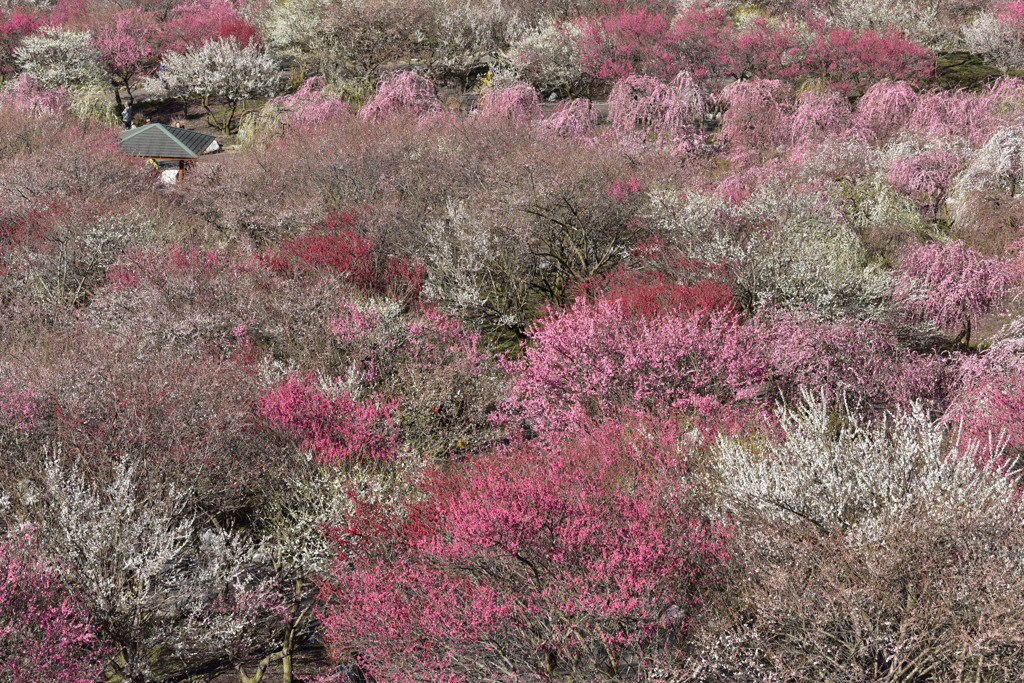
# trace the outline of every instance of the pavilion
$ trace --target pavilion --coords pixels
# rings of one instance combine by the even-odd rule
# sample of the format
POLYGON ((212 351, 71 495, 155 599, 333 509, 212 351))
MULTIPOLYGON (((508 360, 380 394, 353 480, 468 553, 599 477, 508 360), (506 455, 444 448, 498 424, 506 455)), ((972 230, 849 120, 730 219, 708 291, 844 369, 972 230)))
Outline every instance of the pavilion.
POLYGON ((185 162, 197 160, 216 140, 214 136, 182 128, 173 127, 158 123, 150 123, 137 128, 126 130, 119 133, 120 147, 126 154, 149 159, 155 162, 164 161, 178 161, 177 177, 180 181, 184 174, 185 162))

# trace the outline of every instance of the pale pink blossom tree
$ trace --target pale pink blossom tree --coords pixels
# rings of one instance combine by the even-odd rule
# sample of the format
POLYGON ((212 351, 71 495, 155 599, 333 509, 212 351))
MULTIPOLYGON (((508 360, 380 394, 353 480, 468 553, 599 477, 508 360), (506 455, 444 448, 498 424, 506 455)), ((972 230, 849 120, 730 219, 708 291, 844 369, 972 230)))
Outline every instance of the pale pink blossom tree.
POLYGON ((518 124, 529 123, 541 118, 542 114, 537 91, 527 83, 518 82, 507 86, 494 88, 488 91, 481 99, 478 110, 478 115, 485 120, 498 121, 508 121, 518 124))
POLYGON ((421 116, 438 113, 442 108, 434 83, 412 71, 403 71, 389 77, 382 79, 374 96, 364 105, 359 114, 362 118, 373 121, 377 121, 401 114, 416 116, 421 116))

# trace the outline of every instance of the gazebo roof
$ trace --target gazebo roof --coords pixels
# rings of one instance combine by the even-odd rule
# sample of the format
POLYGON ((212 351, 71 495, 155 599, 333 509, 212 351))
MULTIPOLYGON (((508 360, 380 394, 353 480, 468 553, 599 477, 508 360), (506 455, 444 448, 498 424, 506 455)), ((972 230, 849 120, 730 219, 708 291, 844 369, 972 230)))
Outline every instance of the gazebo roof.
POLYGON ((210 135, 182 128, 176 128, 158 123, 153 123, 119 133, 121 150, 130 155, 149 158, 166 159, 196 159, 205 151, 216 138, 210 135))

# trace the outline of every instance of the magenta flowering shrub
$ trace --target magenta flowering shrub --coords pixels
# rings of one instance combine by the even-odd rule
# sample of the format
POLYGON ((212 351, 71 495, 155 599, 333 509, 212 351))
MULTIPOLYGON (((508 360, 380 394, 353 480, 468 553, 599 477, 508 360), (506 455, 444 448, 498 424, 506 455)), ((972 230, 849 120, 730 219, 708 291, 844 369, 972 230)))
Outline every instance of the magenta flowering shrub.
POLYGON ((386 461, 395 458, 398 443, 392 416, 398 403, 375 397, 369 401, 358 401, 341 387, 319 386, 311 375, 292 376, 261 399, 260 414, 314 455, 321 462, 340 466, 358 462, 386 461))
POLYGON ((163 25, 162 46, 165 51, 184 52, 190 47, 198 47, 211 40, 234 38, 243 46, 260 40, 260 30, 246 14, 244 3, 236 3, 229 0, 186 0, 173 5, 167 22, 163 25))
POLYGON ((1019 264, 1014 261, 987 258, 960 241, 921 245, 903 257, 897 271, 899 277, 894 295, 907 313, 915 319, 932 324, 951 334, 956 334, 956 342, 969 343, 973 325, 980 316, 997 310, 1020 289, 1022 276, 1019 264))
POLYGON ((15 536, 0 540, 0 650, 0 676, 14 683, 31 683, 44 680, 56 683, 92 683, 103 676, 108 649, 100 640, 83 603, 41 556, 29 537, 15 536))
POLYGON ((139 79, 148 75, 156 69, 159 59, 157 17, 138 8, 121 11, 115 15, 110 23, 102 27, 93 40, 93 45, 99 53, 102 64, 114 87, 126 89, 129 103, 134 101, 133 91, 139 79))
POLYGON ((679 653, 689 623, 701 609, 701 592, 719 582, 719 572, 728 556, 726 530, 703 519, 691 500, 687 458, 676 445, 680 435, 671 423, 625 417, 591 425, 587 435, 552 445, 529 445, 481 457, 427 482, 417 500, 401 510, 366 502, 336 531, 339 547, 336 569, 326 581, 323 617, 329 648, 339 656, 351 656, 379 681, 479 680, 499 671, 512 678, 595 680, 608 676, 633 678, 679 653))

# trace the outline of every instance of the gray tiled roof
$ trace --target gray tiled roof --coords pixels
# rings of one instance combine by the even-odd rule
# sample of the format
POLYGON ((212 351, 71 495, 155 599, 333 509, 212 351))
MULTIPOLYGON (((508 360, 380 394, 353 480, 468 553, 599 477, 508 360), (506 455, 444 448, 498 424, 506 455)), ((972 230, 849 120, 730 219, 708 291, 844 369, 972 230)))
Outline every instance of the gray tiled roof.
POLYGON ((209 146, 215 140, 214 136, 182 128, 175 128, 157 123, 153 123, 119 133, 120 145, 123 151, 129 155, 151 158, 183 158, 187 159, 198 158, 209 146))

